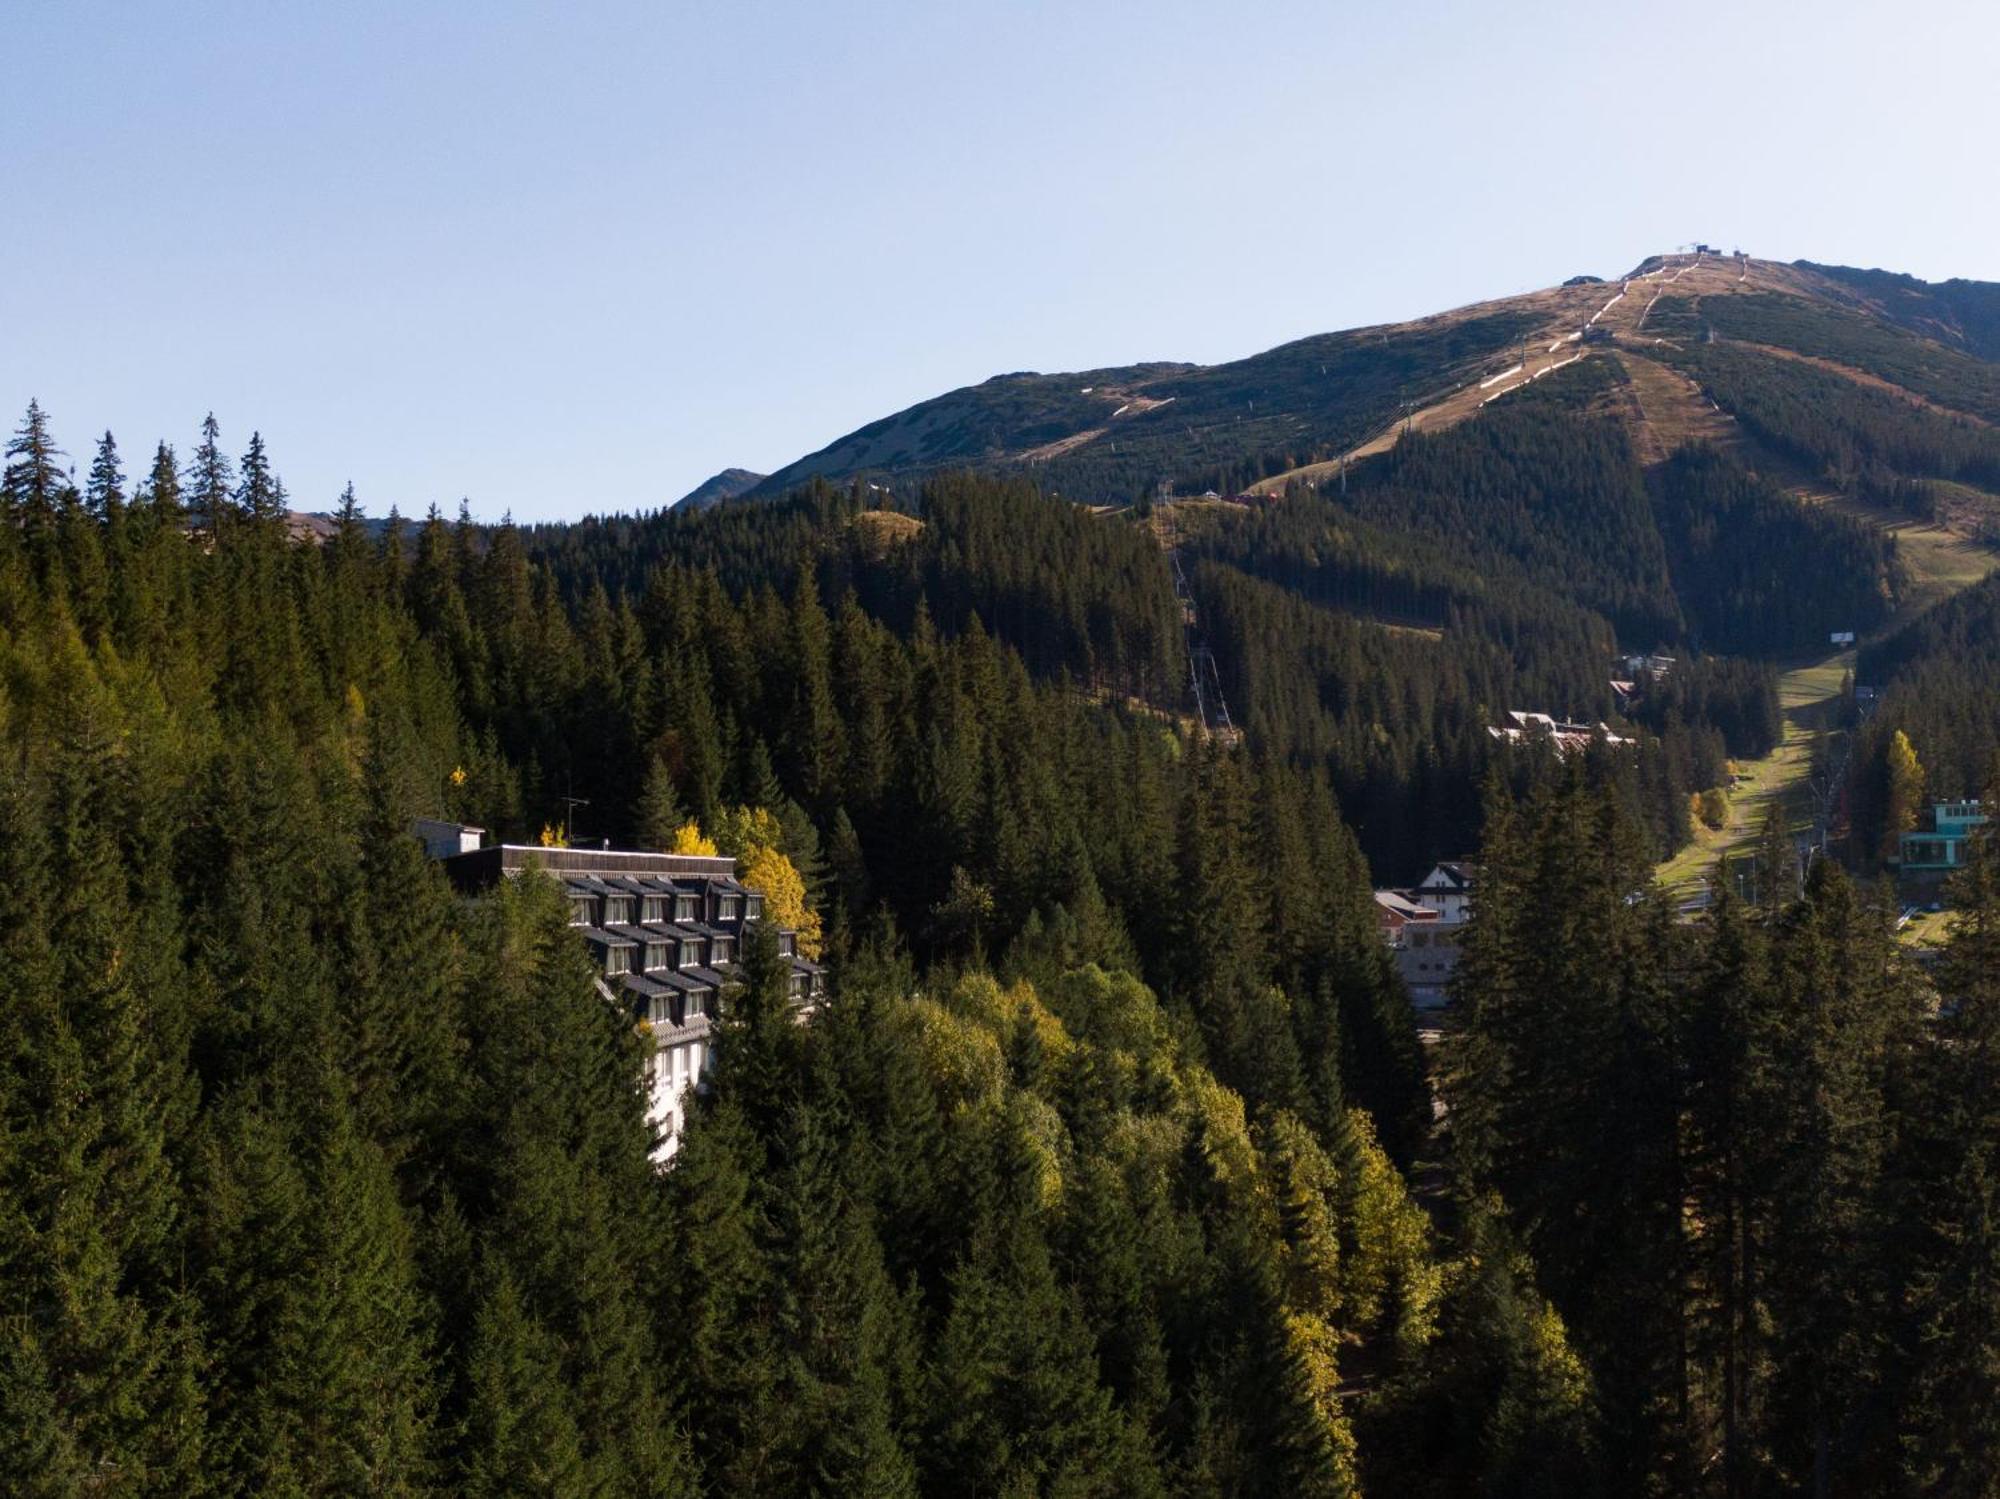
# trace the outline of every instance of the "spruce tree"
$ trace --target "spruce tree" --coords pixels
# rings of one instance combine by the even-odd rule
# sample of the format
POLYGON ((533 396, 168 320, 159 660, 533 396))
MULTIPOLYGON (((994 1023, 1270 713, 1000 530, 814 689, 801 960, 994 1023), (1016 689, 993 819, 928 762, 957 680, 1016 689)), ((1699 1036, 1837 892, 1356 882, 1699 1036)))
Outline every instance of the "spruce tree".
POLYGON ((734 1483, 755 1482, 767 1450, 784 1434, 773 1426, 774 1396, 782 1371, 771 1307, 771 1271, 763 1249, 768 1240, 762 1149, 740 1111, 727 1099, 693 1110, 667 1183, 672 1259, 685 1272, 673 1284, 663 1278, 655 1288, 655 1317, 674 1332, 667 1344, 670 1384, 676 1409, 703 1411, 703 1419, 690 1423, 689 1442, 703 1472, 734 1483))
POLYGON ((261 433, 253 431, 249 444, 238 466, 239 479, 233 498, 237 513, 246 522, 267 526, 282 520, 283 516, 280 486, 272 470, 261 433))
POLYGON ((1971 1496, 1991 1492, 1993 1454, 2000 1449, 2000 871, 1991 834, 1969 840, 1965 866, 1950 886, 1955 919, 1939 973, 1939 1044, 1929 1052, 1898 1173, 1910 1182, 1915 1224, 1905 1273, 1912 1312, 1911 1382, 1903 1409, 1901 1459, 1910 1484, 1928 1494, 1971 1496))
POLYGON ((574 1397, 562 1377, 558 1339, 533 1322, 507 1264, 497 1261, 484 1267, 479 1278, 485 1287, 466 1357, 467 1411, 460 1436, 456 1476, 461 1492, 484 1499, 508 1499, 517 1495, 564 1496, 591 1492, 600 1481, 584 1457, 574 1397))
POLYGON ((163 441, 158 444, 147 479, 142 490, 142 498, 157 527, 169 531, 177 529, 184 516, 179 472, 173 447, 163 441))
POLYGON ((995 1217, 976 1234, 973 1253, 952 1277, 951 1308, 936 1347, 923 1465, 928 1485, 948 1487, 974 1473, 996 1492, 1146 1494, 1160 1487, 1143 1445, 1099 1381, 1095 1347, 1073 1296, 1058 1283, 1046 1248, 1031 1217, 1009 1214, 995 1217))
POLYGON ((0 1133, 9 1143, 0 1153, 0 1250, 8 1313, 23 1329, 13 1367, 30 1387, 9 1389, 9 1398, 47 1398, 60 1414, 56 1443, 88 1471, 120 1473, 134 1489, 187 1482, 200 1424, 182 1308, 159 1278, 175 1257, 179 1194, 164 1135, 181 1061, 151 1011, 167 997, 139 986, 148 969, 124 950, 134 934, 114 825, 112 727, 93 689, 81 650, 72 642, 60 661, 63 713, 45 811, 24 781, 0 787, 8 856, 0 868, 0 985, 10 996, 9 1068, 0 1081, 0 1133))
POLYGON ((47 417, 37 402, 31 399, 22 423, 6 446, 4 480, 0 480, 0 519, 21 527, 33 549, 44 549, 53 539, 58 518, 69 502, 70 488, 58 460, 64 456, 50 432, 47 417))
POLYGON ((1887 1208, 1884 1169, 1892 1136, 1891 1089, 1916 1022, 1913 995, 1885 923, 1838 868, 1821 859, 1808 874, 1806 896, 1785 917, 1776 951, 1773 1010, 1778 1018, 1768 1083, 1774 1094, 1771 1124, 1760 1141, 1770 1186, 1764 1283, 1772 1327, 1769 1437, 1774 1460, 1783 1480, 1830 1489, 1849 1482, 1854 1454, 1873 1446, 1868 1426, 1885 1418, 1864 1396, 1887 1337, 1887 1208))
POLYGON ((201 438, 187 472, 184 488, 186 505, 194 529, 214 539, 227 529, 233 497, 233 476, 230 463, 220 446, 219 426, 212 411, 202 422, 201 438))
POLYGON ((113 434, 107 430, 99 440, 93 459, 85 494, 87 508, 94 517, 107 523, 116 522, 126 505, 125 480, 113 434))
POLYGON ((448 889, 410 831, 392 776, 393 750, 379 735, 369 748, 363 789, 368 803, 360 828, 360 854, 346 901, 345 968, 341 990, 343 1045, 357 1128, 401 1170, 412 1194, 426 1194, 443 1167, 440 1155, 448 1131, 457 1123, 458 1058, 465 1045, 459 1008, 460 944, 448 889))
POLYGON ((1733 1496, 1747 1493, 1754 1468, 1756 1388, 1761 1362, 1757 1290, 1763 1269, 1758 1252, 1761 1220, 1758 1137, 1764 1129, 1762 1068, 1769 1051, 1771 993, 1768 939, 1724 880, 1708 914, 1708 939, 1692 1000, 1685 1054, 1689 1077, 1687 1179, 1697 1229, 1690 1247, 1693 1279, 1700 1290, 1689 1312, 1688 1341, 1695 1361, 1709 1369, 1723 1493, 1733 1496))
POLYGON ((639 803, 638 837, 642 847, 665 850, 672 847, 676 831, 690 819, 679 797, 674 777, 663 758, 656 753, 649 761, 639 803))
POLYGON ((783 1448, 772 1457, 766 1486, 787 1491, 915 1495, 915 1467, 903 1447, 902 1430, 912 1414, 899 1408, 895 1361, 913 1333, 887 1276, 872 1219, 859 1195, 865 1184, 861 1155, 848 1122, 825 1105, 797 1107, 786 1124, 782 1172, 771 1195, 772 1328, 782 1375, 773 1396, 783 1448))

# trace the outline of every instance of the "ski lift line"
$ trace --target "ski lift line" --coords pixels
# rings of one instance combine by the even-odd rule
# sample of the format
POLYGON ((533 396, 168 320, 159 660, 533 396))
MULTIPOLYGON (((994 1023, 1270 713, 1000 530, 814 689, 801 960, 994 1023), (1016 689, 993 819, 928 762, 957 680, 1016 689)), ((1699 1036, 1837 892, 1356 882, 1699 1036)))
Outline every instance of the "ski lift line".
POLYGON ((1501 380, 1505 379, 1512 375, 1521 372, 1524 366, 1518 363, 1513 366, 1481 382, 1478 388, 1485 389, 1501 380))
POLYGON ((1580 352, 1565 359, 1547 365, 1515 384, 1496 391, 1479 402, 1479 407, 1483 408, 1503 396, 1533 383, 1545 375, 1577 362, 1586 356, 1580 352))
POLYGON ((1234 732, 1211 647, 1198 637, 1198 611, 1176 546, 1169 553, 1177 599, 1183 604, 1183 634, 1190 665, 1190 689, 1194 698, 1198 719, 1205 732, 1234 732))

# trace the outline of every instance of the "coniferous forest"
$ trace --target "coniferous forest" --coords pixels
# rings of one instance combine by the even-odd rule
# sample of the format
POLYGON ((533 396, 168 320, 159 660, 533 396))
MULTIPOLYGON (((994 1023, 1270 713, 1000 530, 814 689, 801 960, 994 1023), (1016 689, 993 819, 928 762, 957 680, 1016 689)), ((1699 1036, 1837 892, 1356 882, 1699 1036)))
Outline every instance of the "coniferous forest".
MULTIPOLYGON (((1422 445, 1356 487, 1486 494, 1498 568, 1461 568, 1370 531, 1370 510, 1306 497, 1185 545, 1246 735, 1237 743, 1189 725, 1180 612, 1153 535, 992 478, 940 478, 899 510, 858 486, 713 512, 533 529, 366 516, 350 487, 323 542, 299 537, 262 440, 231 456, 212 417, 192 447, 128 461, 105 433, 80 484, 38 406, 9 446, 0 557, 0 1489, 20 1494, 1988 1495, 1999 1420, 2000 857, 1979 843, 1942 964, 1922 975, 1892 942, 1875 893, 1771 833, 1750 899, 1680 922, 1650 881, 1718 756, 1768 748, 1776 731, 1767 669, 1700 655, 1630 726, 1640 746, 1561 758, 1493 749, 1487 715, 1530 691, 1595 710, 1617 629, 1785 637, 1787 616, 1734 602, 1789 581, 1667 571, 1705 513, 1771 510, 1752 482, 1689 453, 1657 498, 1622 490, 1636 537, 1558 597, 1505 534, 1529 476, 1510 443, 1570 441, 1585 476, 1622 438, 1545 419, 1422 445), (636 846, 767 811, 825 929, 834 999, 798 1024, 771 938, 749 945, 715 1065, 671 1170, 655 1170, 632 1017, 602 1002, 552 881, 461 899, 407 831, 417 815, 636 846), (1452 1031, 1426 1044, 1376 928, 1369 888, 1400 857, 1477 848, 1483 871, 1452 1031)), ((1990 633, 1988 592, 1886 648, 1905 671, 1990 633)))

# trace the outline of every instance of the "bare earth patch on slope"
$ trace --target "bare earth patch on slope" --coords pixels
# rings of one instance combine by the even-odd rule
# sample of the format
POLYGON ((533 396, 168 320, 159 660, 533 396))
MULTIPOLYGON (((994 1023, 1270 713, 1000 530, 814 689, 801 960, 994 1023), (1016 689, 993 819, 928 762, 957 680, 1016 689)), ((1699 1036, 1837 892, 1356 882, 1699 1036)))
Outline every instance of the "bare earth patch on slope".
POLYGON ((1728 450, 1741 446, 1741 436, 1735 421, 1706 398, 1692 379, 1656 361, 1629 350, 1620 350, 1615 357, 1629 378, 1624 389, 1628 402, 1626 414, 1635 449, 1642 463, 1649 466, 1661 462, 1686 443, 1700 440, 1728 450))

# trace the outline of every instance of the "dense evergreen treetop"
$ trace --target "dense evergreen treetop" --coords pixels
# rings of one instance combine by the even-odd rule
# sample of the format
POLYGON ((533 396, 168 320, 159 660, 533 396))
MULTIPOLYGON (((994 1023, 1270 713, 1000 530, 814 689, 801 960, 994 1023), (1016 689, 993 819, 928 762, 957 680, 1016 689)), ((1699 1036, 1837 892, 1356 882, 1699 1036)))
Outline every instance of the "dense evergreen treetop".
POLYGON ((1835 362, 1891 382, 1940 405, 1991 421, 2000 418, 2000 364, 1900 327, 1857 309, 1794 296, 1757 293, 1696 299, 1664 295, 1649 320, 1649 327, 1687 341, 1701 338, 1707 330, 1747 344, 1762 344, 1835 362))
POLYGON ((2000 489, 2000 435, 1984 421, 1951 412, 1801 361, 1778 359, 1734 345, 1696 343, 1663 355, 1697 379, 1714 400, 1737 417, 1762 442, 1817 475, 1824 474, 1843 486, 1882 470, 1906 477, 1957 480, 1988 489, 2000 489))

